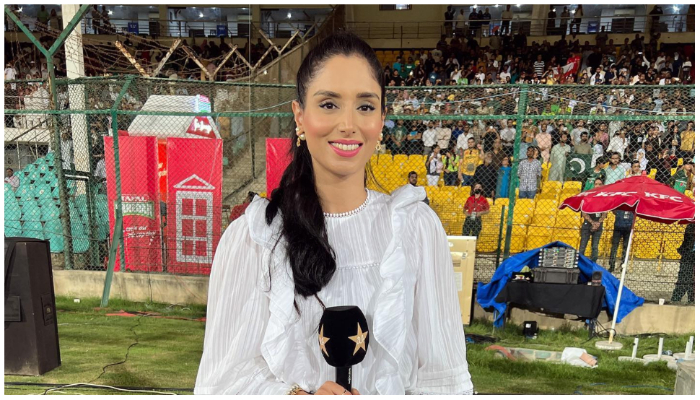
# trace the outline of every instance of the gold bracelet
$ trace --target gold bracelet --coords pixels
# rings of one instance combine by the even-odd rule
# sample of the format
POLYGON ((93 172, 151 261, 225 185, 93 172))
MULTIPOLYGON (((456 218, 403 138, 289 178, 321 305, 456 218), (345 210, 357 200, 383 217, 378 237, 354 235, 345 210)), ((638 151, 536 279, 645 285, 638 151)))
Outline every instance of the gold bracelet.
POLYGON ((298 392, 302 390, 302 388, 297 384, 295 384, 288 390, 287 395, 296 395, 298 392))

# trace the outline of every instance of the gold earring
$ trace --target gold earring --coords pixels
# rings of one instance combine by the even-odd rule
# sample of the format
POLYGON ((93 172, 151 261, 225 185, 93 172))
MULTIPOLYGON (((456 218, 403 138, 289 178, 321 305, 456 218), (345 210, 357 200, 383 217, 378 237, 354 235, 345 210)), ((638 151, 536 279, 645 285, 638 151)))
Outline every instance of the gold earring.
POLYGON ((301 141, 305 141, 305 134, 301 133, 303 134, 298 135, 297 142, 296 141, 296 145, 298 148, 301 144, 301 141))
POLYGON ((376 147, 376 151, 380 151, 381 149, 381 143, 383 139, 383 133, 381 133, 378 141, 377 142, 376 147))

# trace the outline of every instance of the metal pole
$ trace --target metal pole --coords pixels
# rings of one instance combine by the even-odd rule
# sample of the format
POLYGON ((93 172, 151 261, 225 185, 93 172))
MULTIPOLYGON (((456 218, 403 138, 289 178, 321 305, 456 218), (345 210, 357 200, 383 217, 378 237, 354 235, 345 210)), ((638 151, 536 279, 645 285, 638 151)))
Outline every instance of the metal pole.
POLYGON ((502 205, 501 212, 500 224, 499 225, 498 243, 496 255, 496 267, 498 267, 500 263, 501 247, 501 241, 502 239, 504 218, 505 205, 502 205))
POLYGON ((122 234, 122 229, 116 229, 122 225, 122 220, 121 216, 118 216, 115 221, 115 229, 113 238, 109 252, 109 258, 101 302, 99 307, 105 307, 108 305, 108 301, 111 288, 111 284, 113 277, 114 267, 116 256, 117 247, 123 239, 122 234))
POLYGON ((513 149, 513 165, 511 169, 509 197, 509 205, 508 210, 506 234, 504 250, 504 259, 509 257, 510 253, 510 244, 512 237, 512 229, 513 217, 516 199, 515 194, 519 161, 520 148, 522 136, 522 124, 527 111, 528 91, 529 85, 519 85, 520 95, 518 105, 518 111, 516 119, 516 131, 513 149))
MULTIPOLYGON (((73 269, 72 246, 72 232, 68 196, 66 186, 65 175, 63 169, 61 145, 60 129, 58 125, 58 115, 52 114, 52 121, 54 128, 54 138, 53 142, 54 148, 54 164, 57 174, 59 192, 60 210, 60 219, 63 223, 62 224, 64 240, 64 268, 67 270, 73 269)), ((58 96, 56 90, 54 65, 51 57, 47 57, 47 67, 49 71, 49 81, 51 97, 51 109, 58 110, 58 96)))
POLYGON ((636 213, 633 219, 632 227, 628 241, 625 258, 623 266, 622 272, 619 284, 617 297, 615 305, 613 317, 611 331, 610 329, 609 343, 612 343, 615 332, 616 321, 619 309, 627 268, 627 264, 628 262, 631 249, 634 232, 634 225, 637 218, 636 213))

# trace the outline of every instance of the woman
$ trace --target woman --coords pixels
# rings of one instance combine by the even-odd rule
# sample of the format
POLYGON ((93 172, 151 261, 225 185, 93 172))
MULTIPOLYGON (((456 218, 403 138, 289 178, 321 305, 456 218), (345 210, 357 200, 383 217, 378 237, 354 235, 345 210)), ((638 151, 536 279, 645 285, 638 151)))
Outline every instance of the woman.
POLYGON ((579 4, 576 9, 573 15, 573 20, 571 26, 571 32, 573 36, 574 39, 576 36, 580 31, 580 26, 582 21, 583 15, 583 5, 579 4), (575 26, 575 31, 574 29, 575 26))
POLYGON ((509 156, 502 158, 501 166, 498 173, 497 189, 496 198, 509 198, 509 185, 510 173, 512 168, 509 156))
POLYGON ((441 160, 440 152, 440 148, 437 144, 432 146, 432 151, 427 162, 427 176, 428 186, 432 186, 437 187, 438 185, 440 175, 443 171, 444 165, 441 160))
POLYGON ((442 158, 442 162, 444 165, 444 182, 446 186, 456 186, 457 184, 460 161, 460 158, 453 149, 448 149, 446 153, 442 158))
POLYGON ((203 354, 195 387, 196 394, 351 394, 334 382, 335 370, 324 361, 319 345, 318 324, 324 308, 349 304, 359 306, 370 322, 370 345, 362 362, 353 368, 353 394, 473 393, 473 388, 465 356, 466 351, 450 252, 442 225, 434 212, 422 201, 427 194, 423 188, 406 185, 389 196, 365 189, 365 170, 378 142, 385 117, 381 66, 372 48, 354 34, 343 32, 331 34, 307 54, 297 73, 297 99, 291 103, 298 131, 292 135, 291 161, 270 201, 256 196, 242 217, 232 223, 223 235, 212 267, 203 354))

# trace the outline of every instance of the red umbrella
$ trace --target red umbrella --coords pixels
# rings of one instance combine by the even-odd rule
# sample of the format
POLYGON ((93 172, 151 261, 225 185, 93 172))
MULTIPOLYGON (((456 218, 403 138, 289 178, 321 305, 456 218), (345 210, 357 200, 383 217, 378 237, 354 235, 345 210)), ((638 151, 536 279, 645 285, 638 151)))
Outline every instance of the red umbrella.
MULTIPOLYGON (((576 211, 587 213, 602 213, 616 210, 633 212, 637 217, 667 224, 678 222, 682 224, 694 223, 695 211, 695 205, 693 200, 672 188, 645 176, 634 176, 616 182, 583 192, 577 195, 565 199, 559 207, 561 209, 568 207, 576 211)), ((622 271, 609 341, 612 342, 622 290, 634 232, 634 221, 633 221, 622 271)))
POLYGON ((670 224, 676 222, 683 224, 694 222, 695 210, 695 205, 693 200, 672 188, 645 176, 633 176, 614 183, 589 190, 568 198, 559 206, 560 210, 568 207, 576 211, 581 211, 585 213, 599 213, 617 210, 634 212, 636 216, 656 222, 670 224))

